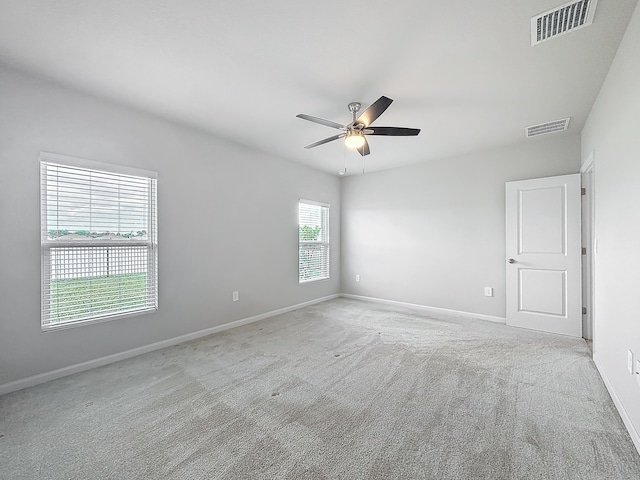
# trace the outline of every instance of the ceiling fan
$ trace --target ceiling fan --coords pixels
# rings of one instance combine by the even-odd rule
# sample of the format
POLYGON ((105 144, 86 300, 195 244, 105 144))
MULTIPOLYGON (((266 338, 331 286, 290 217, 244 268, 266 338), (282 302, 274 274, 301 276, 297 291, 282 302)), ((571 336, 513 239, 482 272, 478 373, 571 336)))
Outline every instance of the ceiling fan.
POLYGON ((352 102, 348 104, 348 108, 353 116, 353 122, 344 125, 328 120, 304 114, 298 114, 296 117, 340 130, 343 132, 303 147, 309 149, 341 138, 345 138, 345 146, 357 149, 362 156, 368 155, 370 152, 369 146, 365 135, 406 136, 415 136, 420 133, 420 129, 400 127, 371 127, 370 125, 389 107, 393 100, 383 95, 358 116, 361 105, 359 102, 352 102))

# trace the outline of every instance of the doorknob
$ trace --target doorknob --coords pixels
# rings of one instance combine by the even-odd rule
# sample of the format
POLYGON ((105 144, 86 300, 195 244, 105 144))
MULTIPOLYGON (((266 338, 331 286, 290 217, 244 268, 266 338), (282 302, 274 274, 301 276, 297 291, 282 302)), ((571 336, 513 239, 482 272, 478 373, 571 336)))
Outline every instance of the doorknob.
POLYGON ((512 264, 516 263, 515 259, 511 258, 509 260, 508 258, 508 263, 512 264))

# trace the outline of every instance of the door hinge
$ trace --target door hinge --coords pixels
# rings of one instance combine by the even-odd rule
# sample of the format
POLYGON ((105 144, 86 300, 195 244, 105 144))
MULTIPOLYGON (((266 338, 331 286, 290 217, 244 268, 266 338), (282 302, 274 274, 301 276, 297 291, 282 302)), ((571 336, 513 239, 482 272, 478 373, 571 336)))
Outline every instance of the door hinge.
POLYGON ((582 314, 585 315, 587 314, 587 309, 586 307, 582 307, 582 314))
POLYGON ((586 195, 586 189, 587 188, 583 187, 581 189, 581 195, 586 195))
POLYGON ((587 251, 586 252, 586 247, 582 247, 582 255, 586 255, 587 251))

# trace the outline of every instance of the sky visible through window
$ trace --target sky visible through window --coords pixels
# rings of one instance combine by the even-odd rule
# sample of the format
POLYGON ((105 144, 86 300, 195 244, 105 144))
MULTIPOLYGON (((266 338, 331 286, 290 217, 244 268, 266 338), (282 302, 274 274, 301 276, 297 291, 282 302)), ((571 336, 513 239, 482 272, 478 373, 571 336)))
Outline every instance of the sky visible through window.
POLYGON ((72 167, 48 165, 46 185, 47 193, 47 230, 51 239, 69 235, 85 237, 98 237, 107 235, 136 237, 140 239, 145 238, 148 223, 149 207, 149 179, 145 178, 85 170, 72 167))

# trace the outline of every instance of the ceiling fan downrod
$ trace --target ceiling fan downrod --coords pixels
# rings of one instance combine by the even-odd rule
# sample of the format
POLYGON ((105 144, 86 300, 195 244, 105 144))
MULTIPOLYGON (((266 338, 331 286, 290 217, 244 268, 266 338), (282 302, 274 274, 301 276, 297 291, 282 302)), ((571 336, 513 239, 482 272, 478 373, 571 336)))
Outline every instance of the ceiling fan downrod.
POLYGON ((361 107, 361 103, 357 102, 352 102, 348 104, 349 111, 352 113, 353 121, 354 125, 355 123, 357 118, 357 114, 359 111, 361 107))

